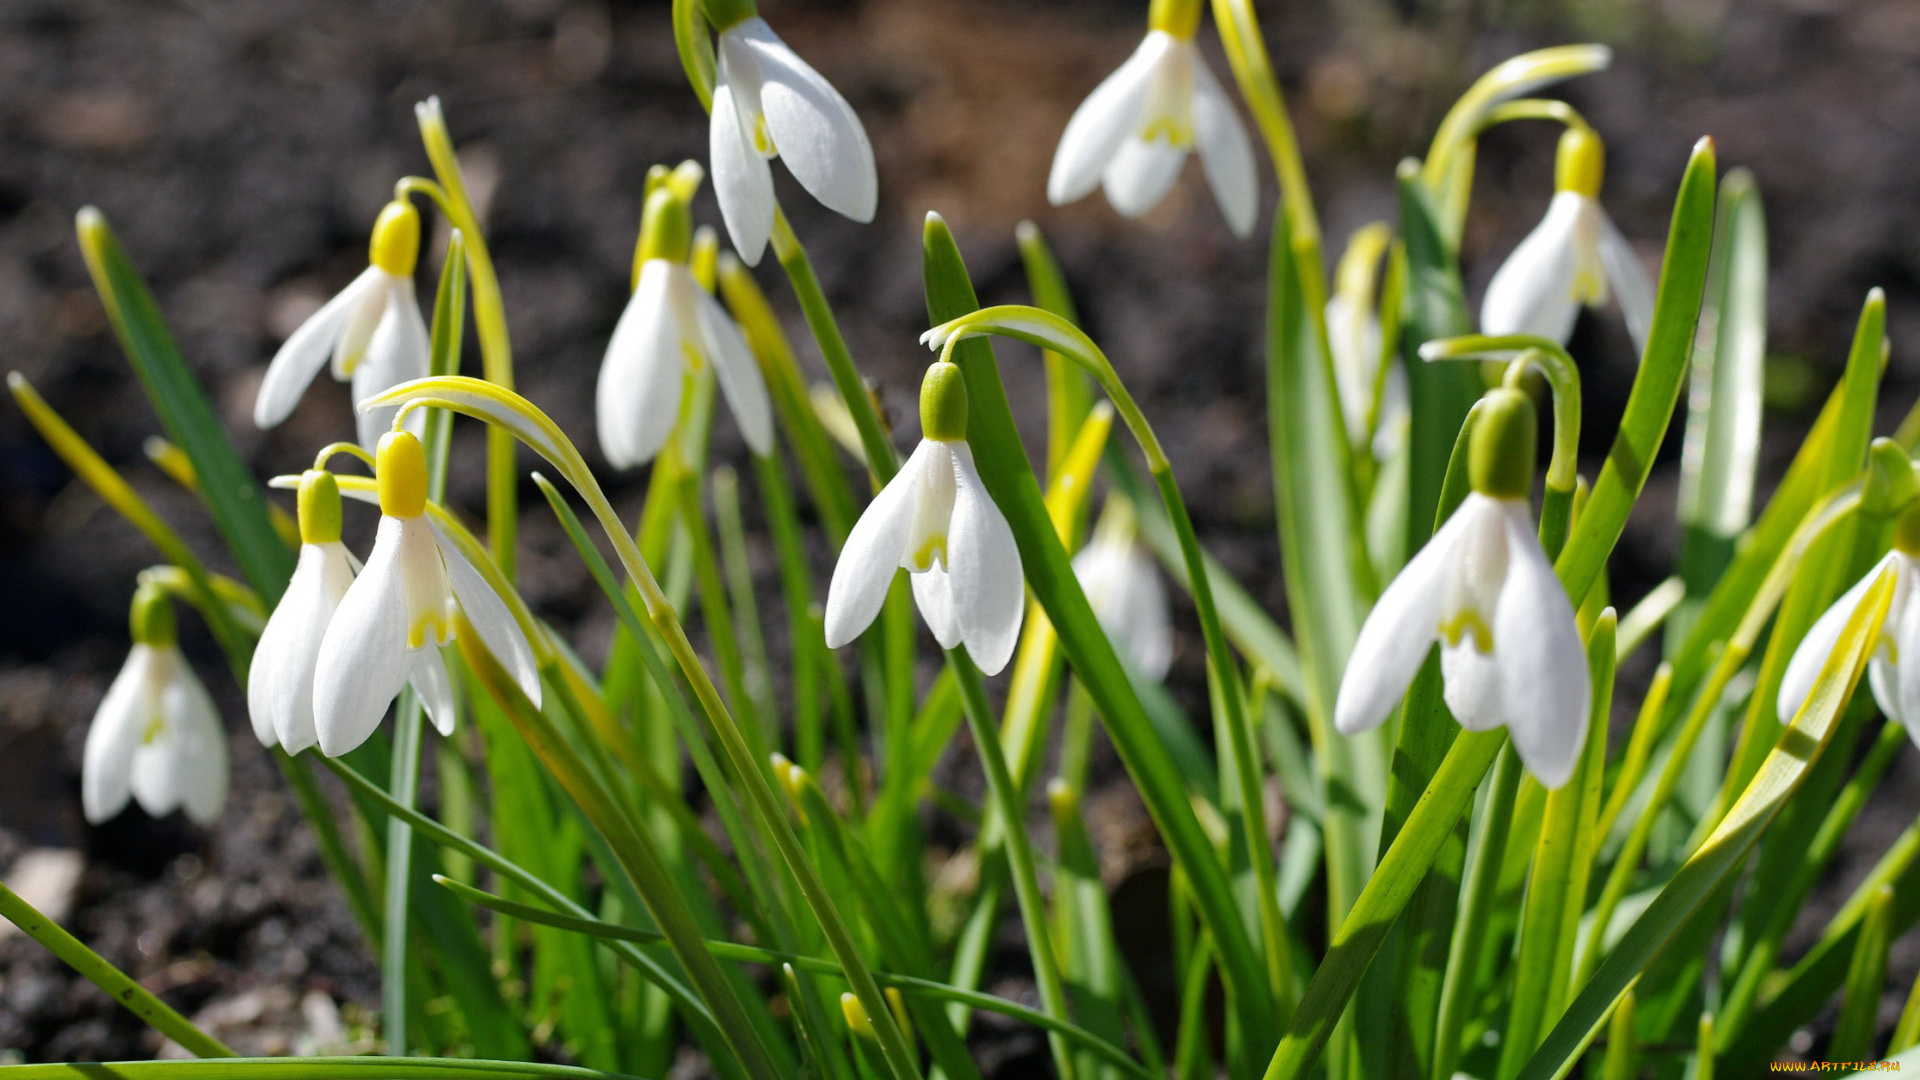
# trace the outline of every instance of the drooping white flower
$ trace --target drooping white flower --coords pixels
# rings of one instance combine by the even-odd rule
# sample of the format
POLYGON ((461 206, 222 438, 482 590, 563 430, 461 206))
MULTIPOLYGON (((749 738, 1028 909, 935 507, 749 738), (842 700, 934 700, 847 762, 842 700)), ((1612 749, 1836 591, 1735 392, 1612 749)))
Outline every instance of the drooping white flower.
POLYGON ((1381 365, 1385 359, 1381 325, 1375 310, 1375 278, 1377 265, 1386 251, 1392 233, 1384 223, 1372 223, 1356 233, 1342 257, 1335 275, 1335 288, 1324 309, 1329 351, 1332 359, 1339 398, 1350 442, 1358 448, 1367 440, 1370 419, 1375 422, 1370 446, 1376 459, 1385 460, 1395 452, 1410 406, 1405 372, 1394 362, 1381 378, 1381 365), (1378 393, 1377 417, 1372 415, 1378 393))
POLYGON ((1073 202, 1102 185, 1113 208, 1125 217, 1138 217, 1157 205, 1174 184, 1190 151, 1197 150, 1211 189, 1233 233, 1244 238, 1252 232, 1258 208, 1258 180, 1251 142, 1232 102, 1205 63, 1194 41, 1200 10, 1199 4, 1154 4, 1148 34, 1132 56, 1101 83, 1077 109, 1062 136, 1048 178, 1048 198, 1055 206, 1073 202))
POLYGON ((1533 466, 1534 424, 1532 405, 1517 390, 1494 391, 1473 436, 1503 444, 1496 453, 1473 453, 1473 492, 1386 589, 1365 621, 1349 658, 1335 704, 1336 729, 1349 736, 1379 724, 1394 710, 1436 642, 1440 645, 1445 702, 1462 727, 1476 732, 1506 726, 1523 763, 1550 789, 1566 783, 1585 744, 1592 685, 1572 605, 1538 541, 1526 501, 1533 466))
POLYGON ((135 597, 132 616, 134 645, 94 716, 84 748, 82 786, 84 815, 90 823, 99 824, 121 813, 131 797, 155 818, 182 807, 191 821, 210 826, 224 805, 228 784, 228 755, 224 728, 212 700, 177 646, 172 603, 153 586, 143 585, 135 597))
POLYGON ((848 536, 830 582, 824 627, 827 646, 838 649, 866 630, 882 606, 896 570, 908 569, 917 606, 943 649, 963 644, 982 671, 990 676, 1003 669, 1011 657, 1024 616, 1024 575, 1011 528, 984 486, 965 438, 967 409, 964 383, 957 365, 942 361, 929 367, 921 391, 922 441, 898 472, 869 505, 848 536))
POLYGON ((598 432, 603 452, 614 467, 633 467, 651 460, 668 440, 678 417, 684 374, 710 364, 746 442, 756 455, 769 453, 773 444, 771 407, 763 376, 733 318, 699 285, 686 264, 692 230, 690 213, 683 198, 663 184, 648 197, 643 220, 636 287, 610 340, 599 376, 596 397, 598 432))
MULTIPOLYGON (((258 391, 253 420, 260 429, 275 427, 289 416, 312 380, 329 361, 335 380, 352 382, 352 398, 356 404, 396 384, 429 375, 431 345, 415 296, 413 274, 418 251, 420 227, 418 213, 408 202, 394 201, 383 210, 372 232, 369 267, 304 322, 283 344, 272 361, 258 391)), ((379 409, 357 414, 358 440, 371 451, 391 422, 393 409, 379 409)), ((423 429, 424 414, 416 414, 412 421, 417 433, 423 429)))
POLYGON ((1523 240, 1494 275, 1483 301, 1480 330, 1487 335, 1533 334, 1566 344, 1582 305, 1601 306, 1611 294, 1617 297, 1637 353, 1644 353, 1655 301, 1654 287, 1632 249, 1598 202, 1605 152, 1597 135, 1584 129, 1568 129, 1560 143, 1555 194, 1543 221, 1523 240))
POLYGON ((735 249, 748 265, 758 265, 772 232, 776 205, 769 159, 779 156, 802 187, 823 205, 857 222, 871 222, 877 205, 877 179, 872 148, 858 116, 831 84, 789 48, 756 12, 751 0, 710 0, 704 6, 718 33, 716 81, 711 105, 710 160, 718 200, 735 249))
MULTIPOLYGON (((311 469, 300 478, 298 514, 302 543, 296 569, 265 627, 253 655, 247 679, 248 708, 254 733, 264 747, 278 746, 295 755, 318 742, 313 705, 315 676, 321 645, 334 614, 353 581, 359 564, 340 540, 341 508, 339 488, 331 472, 311 469)), ((452 714, 436 689, 447 682, 438 653, 420 660, 431 672, 413 677, 415 688, 430 708, 441 708, 434 720, 445 728, 452 724, 452 714)))
POLYGON ((1173 634, 1166 593, 1150 558, 1134 540, 1133 508, 1124 498, 1111 498, 1093 539, 1073 557, 1072 566, 1097 620, 1119 654, 1127 658, 1138 673, 1156 681, 1164 678, 1173 658, 1173 634))
POLYGON ((1892 551, 1827 610, 1808 631, 1794 651, 1781 682, 1776 707, 1780 722, 1790 724, 1805 702, 1852 615, 1882 571, 1891 564, 1895 574, 1894 594, 1868 666, 1868 681, 1877 704, 1888 718, 1903 725, 1920 746, 1920 604, 1913 603, 1915 581, 1920 578, 1920 537, 1907 521, 1902 521, 1905 543, 1892 551))
POLYGON ((408 431, 392 431, 380 441, 376 467, 382 516, 371 555, 360 573, 342 595, 320 641, 314 665, 312 713, 318 744, 326 756, 338 756, 360 745, 378 725, 396 694, 411 680, 439 731, 450 734, 455 716, 451 684, 436 647, 452 640, 458 611, 533 703, 541 701, 538 669, 528 641, 502 599, 451 542, 443 540, 424 515, 427 487, 425 456, 419 440, 408 431))

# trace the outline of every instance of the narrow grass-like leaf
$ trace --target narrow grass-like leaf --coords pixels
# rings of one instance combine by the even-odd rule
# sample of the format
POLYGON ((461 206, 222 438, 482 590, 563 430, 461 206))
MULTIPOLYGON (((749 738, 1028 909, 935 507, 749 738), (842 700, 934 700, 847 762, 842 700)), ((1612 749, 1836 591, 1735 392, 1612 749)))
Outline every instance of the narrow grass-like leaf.
MULTIPOLYGON (((1231 1002, 1251 1033, 1271 1029, 1272 1014, 1261 964, 1252 947, 1224 871, 1198 821, 1177 771, 1166 755, 1111 644, 1093 614, 1057 534, 1015 428, 990 344, 981 337, 957 342, 952 357, 965 374, 969 400, 969 438, 983 481, 1014 532, 1027 582, 1053 622, 1071 666, 1093 696, 1111 738, 1176 861, 1187 874, 1205 922, 1216 935, 1231 1002)), ((939 325, 977 309, 977 301, 960 255, 943 220, 929 214, 925 234, 925 265, 931 320, 939 325)))
POLYGON ((1674 208, 1646 353, 1634 382, 1615 440, 1566 546, 1556 561, 1556 570, 1578 606, 1599 577, 1664 441, 1688 365, 1711 252, 1715 198, 1715 152, 1711 138, 1698 141, 1680 184, 1674 208))
POLYGON ((133 979, 122 972, 18 896, 12 889, 0 882, 0 916, 26 934, 147 1024, 199 1058, 234 1058, 234 1052, 212 1036, 207 1035, 133 979))
POLYGON ((1580 1050, 1638 976, 1696 910, 1740 867, 1752 846, 1791 797, 1826 744, 1869 659, 1893 596, 1894 577, 1883 571, 1848 622, 1807 699, 1758 774, 1706 843, 1688 860, 1607 957, 1520 1074, 1521 1080, 1543 1080, 1566 1075, 1580 1050))
POLYGON ((641 1080, 627 1075, 571 1066, 517 1061, 456 1058, 354 1056, 350 1057, 272 1058, 231 1058, 218 1061, 171 1060, 0 1066, 0 1075, 19 1080, 390 1080, 494 1080, 641 1080))
POLYGON ((1863 1060, 1870 1057, 1878 1020, 1880 1002, 1887 972, 1894 890, 1890 884, 1882 884, 1874 893, 1855 944, 1846 979, 1843 1001, 1826 1053, 1833 1060, 1863 1060))
POLYGON ((271 526, 261 488, 234 449, 212 407, 175 346, 149 290, 98 209, 87 207, 76 218, 80 244, 96 289, 125 352, 171 440, 184 451, 192 463, 216 525, 246 580, 269 606, 276 603, 294 567, 293 555, 271 526))

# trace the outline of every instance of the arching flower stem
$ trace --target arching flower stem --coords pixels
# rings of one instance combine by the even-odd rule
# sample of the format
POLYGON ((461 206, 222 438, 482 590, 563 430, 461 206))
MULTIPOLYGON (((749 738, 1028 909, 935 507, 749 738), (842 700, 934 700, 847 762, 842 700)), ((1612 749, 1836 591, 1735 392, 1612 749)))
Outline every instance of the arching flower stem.
MULTIPOLYGON (((415 111, 425 149, 438 180, 438 195, 422 180, 411 187, 431 196, 454 228, 462 233, 473 298, 473 312, 486 380, 511 391, 514 385, 512 351, 499 284, 484 236, 466 190, 463 173, 437 96, 416 104, 415 111)), ((510 580, 515 576, 518 492, 512 438, 497 428, 489 428, 487 497, 489 546, 501 571, 510 580)))
POLYGON ((674 609, 581 454, 548 416, 518 394, 483 380, 456 376, 419 380, 396 387, 371 400, 379 405, 400 406, 400 415, 419 407, 443 408, 479 419, 523 442, 547 459, 586 501, 640 595, 646 617, 663 637, 696 696, 700 709, 741 780, 752 814, 762 833, 789 866, 857 996, 872 1016, 885 1058, 896 1080, 920 1080, 918 1065, 848 927, 811 864, 778 797, 694 649, 674 609))
POLYGON ((1258 888, 1258 910, 1269 982, 1281 1017, 1291 1014, 1293 1002, 1289 931, 1278 908, 1275 866, 1267 842, 1264 784, 1238 666, 1223 630, 1200 546, 1170 463, 1152 427, 1102 351, 1085 333, 1061 317, 1040 309, 1012 304, 982 309, 935 327, 922 337, 946 357, 957 342, 978 334, 1013 337, 1055 352, 1085 367, 1104 391, 1145 456, 1178 540, 1200 622, 1213 676, 1222 682, 1226 725, 1233 746, 1251 863, 1258 888))
POLYGON ((1540 537, 1550 559, 1557 557, 1567 538, 1577 480, 1578 450, 1583 398, 1577 366, 1565 348, 1548 339, 1529 335, 1488 336, 1470 335, 1429 341, 1419 348, 1424 361, 1473 360, 1512 361, 1504 375, 1509 386, 1530 366, 1543 373, 1551 390, 1554 425, 1554 442, 1545 479, 1545 493, 1540 516, 1540 537))

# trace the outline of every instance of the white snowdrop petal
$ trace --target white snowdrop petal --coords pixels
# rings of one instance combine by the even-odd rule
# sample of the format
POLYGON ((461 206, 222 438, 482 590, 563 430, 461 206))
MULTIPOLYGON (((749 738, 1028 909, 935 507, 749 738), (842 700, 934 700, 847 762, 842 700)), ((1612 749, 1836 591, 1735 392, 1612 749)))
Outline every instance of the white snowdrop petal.
POLYGON ((408 607, 401 566, 402 535, 400 519, 382 517, 374 547, 363 570, 345 594, 323 639, 315 667, 314 714, 318 743, 323 753, 334 758, 357 747, 377 728, 388 707, 411 673, 413 658, 407 646, 408 607))
POLYGON ((956 486, 955 502, 949 532, 949 572, 954 616, 970 654, 985 675, 995 675, 1007 665, 1017 642, 1025 608, 1025 586, 1020 554, 1010 527, 982 481, 967 443, 950 443, 956 486))
POLYGON ((176 805, 184 809, 189 819, 202 826, 209 826, 217 819, 227 797, 229 771, 226 732, 216 707, 206 689, 182 658, 163 701, 169 728, 172 761, 170 765, 176 805))
POLYGON ((715 194, 735 251, 747 266, 757 266, 762 258, 772 231, 776 206, 769 162, 752 147, 751 131, 723 74, 715 87, 710 124, 710 162, 715 194))
MULTIPOLYGON (((357 434, 362 447, 375 452, 380 438, 390 430, 397 405, 359 411, 358 403, 401 383, 425 377, 430 373, 431 343, 410 279, 393 279, 384 312, 352 377, 352 397, 356 406, 357 434)), ((408 417, 407 428, 418 437, 425 433, 426 410, 415 409, 408 417)))
POLYGON ((327 545, 305 544, 300 551, 297 566, 281 599, 266 624, 252 657, 247 686, 249 714, 254 732, 263 746, 283 745, 293 754, 312 744, 312 678, 320 643, 339 599, 352 578, 343 546, 336 542, 327 545))
POLYGON ((1493 623, 1496 660, 1501 673, 1501 702, 1513 744, 1523 763, 1547 788, 1557 788, 1567 783, 1585 746, 1591 700, 1591 682, 1584 646, 1571 602, 1541 548, 1523 503, 1514 503, 1507 514, 1508 571, 1493 623))
POLYGON ((1336 699, 1334 724, 1342 734, 1351 735, 1374 728, 1388 717, 1416 675, 1436 637, 1448 577, 1468 521, 1457 511, 1389 584, 1367 616, 1352 648, 1336 699))
POLYGON ((909 580, 916 603, 922 617, 942 649, 951 649, 963 643, 963 633, 956 614, 953 592, 952 577, 944 567, 936 562, 927 570, 909 574, 909 580))
POLYGON ((754 17, 727 31, 748 48, 759 64, 763 80, 760 90, 761 105, 776 151, 800 184, 823 205, 858 222, 870 222, 877 204, 877 181, 873 153, 867 134, 851 106, 833 86, 786 45, 762 20, 754 17))
POLYGON ((1574 236, 1579 225, 1582 196, 1567 191, 1556 195, 1546 216, 1509 256, 1495 274, 1488 287, 1481 310, 1481 332, 1488 335, 1533 334, 1564 344, 1569 337, 1580 306, 1572 294, 1578 267, 1574 236))
POLYGON ((1891 694, 1882 696, 1877 680, 1875 686, 1876 697, 1888 717, 1908 727, 1910 734, 1916 729, 1911 720, 1920 721, 1920 603, 1916 603, 1911 590, 1915 571, 1912 560, 1897 552, 1892 557, 1899 563, 1900 579, 1896 597, 1882 632, 1882 648, 1876 650, 1876 659, 1869 664, 1871 674, 1876 668, 1884 668, 1892 678, 1879 680, 1890 683, 1891 694), (1888 650, 1883 647, 1890 637, 1896 662, 1890 663, 1884 658, 1888 650))
MULTIPOLYGON (((1867 680, 1875 702, 1888 719, 1905 727, 1912 733, 1912 728, 1905 723, 1904 715, 1899 705, 1898 692, 1899 688, 1897 667, 1882 656, 1876 655, 1868 661, 1867 680)), ((1919 737, 1916 744, 1920 745, 1919 737)))
POLYGON ((769 454, 773 447, 773 424, 771 404, 761 370, 734 320, 709 293, 695 287, 695 316, 700 337, 709 359, 716 371, 720 388, 749 448, 757 455, 769 454))
POLYGON ((131 795, 132 759, 150 720, 157 712, 157 688, 155 684, 156 648, 136 642, 97 710, 88 731, 83 756, 82 790, 84 815, 89 823, 98 824, 115 817, 125 807, 131 795))
POLYGON ((1799 711, 1824 665, 1836 646, 1847 621, 1882 568, 1890 561, 1898 557, 1897 553, 1890 553, 1821 615, 1796 646, 1781 682, 1776 703, 1776 716, 1782 724, 1790 724, 1799 711))
POLYGON ((852 641, 869 626, 883 605, 895 571, 899 568, 909 533, 919 474, 930 456, 933 443, 923 440, 895 475, 867 507, 853 527, 841 551, 831 577, 824 619, 824 637, 829 648, 838 648, 852 641))
POLYGON ((453 734, 457 713, 452 683, 438 647, 429 645, 416 652, 410 681, 435 728, 444 737, 453 734))
POLYGON ((1603 210, 1596 213, 1599 222, 1598 255, 1612 292, 1619 304, 1638 357, 1645 353, 1656 300, 1655 288, 1634 250, 1603 210))
POLYGON ((290 415, 312 380, 328 362, 345 321, 357 306, 369 276, 380 272, 370 266, 354 282, 330 299, 286 339, 271 361, 257 393, 253 416, 255 426, 264 429, 278 425, 290 415))
POLYGON ((434 528, 433 536, 443 558, 450 587, 468 621, 478 633, 483 643, 536 707, 541 703, 541 687, 538 665, 525 633, 507 605, 455 545, 434 528))
POLYGON ((1062 136, 1050 169, 1047 189, 1048 201, 1057 206, 1082 198, 1096 187, 1121 145, 1137 128, 1150 87, 1154 68, 1177 42, 1164 32, 1150 32, 1128 60, 1101 82, 1075 112, 1062 136))
POLYGON ((636 289, 617 324, 599 374, 596 396, 597 427, 603 452, 615 468, 630 468, 651 460, 670 435, 678 413, 685 365, 683 335, 672 301, 675 269, 685 270, 661 258, 645 263, 636 289))
POLYGON ((1194 84, 1194 139, 1207 180, 1234 235, 1243 238, 1251 235, 1257 218, 1259 189, 1256 161, 1249 136, 1231 101, 1202 58, 1196 55, 1193 62, 1194 84))
POLYGON ((1443 682, 1443 700, 1458 723, 1467 731, 1489 731, 1501 726, 1505 715, 1499 665, 1493 653, 1480 653, 1469 635, 1456 644, 1442 644, 1441 667, 1443 682))
POLYGON ((380 321, 384 318, 388 298, 397 279, 376 267, 370 267, 348 289, 357 291, 357 299, 350 304, 338 330, 332 354, 332 374, 337 381, 347 381, 361 362, 380 321))
POLYGON ((1124 554, 1126 568, 1126 618, 1131 628, 1129 645, 1132 657, 1140 673, 1156 681, 1164 679, 1170 667, 1173 653, 1173 637, 1166 592, 1158 577, 1151 559, 1136 547, 1129 545, 1124 554))
POLYGON ((1149 142, 1130 135, 1123 142, 1103 173, 1103 187, 1109 202, 1117 213, 1130 218, 1141 216, 1158 204, 1177 180, 1188 153, 1185 147, 1175 147, 1160 139, 1149 142))

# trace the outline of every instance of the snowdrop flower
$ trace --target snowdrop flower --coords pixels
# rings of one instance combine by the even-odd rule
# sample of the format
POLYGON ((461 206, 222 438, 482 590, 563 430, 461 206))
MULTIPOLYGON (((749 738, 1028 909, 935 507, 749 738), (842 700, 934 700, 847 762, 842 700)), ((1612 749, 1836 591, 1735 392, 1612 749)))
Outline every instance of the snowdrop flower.
POLYGON ((1258 181, 1251 142, 1232 103, 1200 55, 1193 39, 1201 16, 1198 0, 1154 0, 1149 13, 1149 33, 1129 59, 1089 94, 1068 123, 1052 162, 1047 191, 1050 203, 1061 206, 1089 194, 1097 184, 1104 187, 1109 203, 1123 216, 1138 217, 1157 205, 1176 181, 1190 150, 1197 150, 1210 187, 1232 231, 1241 238, 1251 234, 1258 209, 1258 181))
POLYGON ((1073 558, 1072 566, 1099 623, 1121 655, 1127 658, 1139 674, 1157 681, 1165 677, 1173 657, 1173 636, 1166 594, 1150 558, 1134 540, 1134 508, 1126 499, 1113 495, 1092 540, 1073 558))
MULTIPOLYGON (((436 646, 447 644, 454 636, 457 611, 537 706, 540 700, 539 676, 530 646, 505 604, 455 546, 441 538, 424 517, 428 478, 423 447, 411 432, 396 429, 379 442, 376 470, 381 517, 373 549, 364 569, 342 593, 320 639, 312 675, 312 716, 321 752, 334 758, 359 746, 378 725, 396 694, 411 680, 437 729, 450 734, 455 716, 452 686, 436 646)), ((311 624, 299 633, 312 634, 311 624)))
POLYGON ((1902 724, 1920 745, 1920 604, 1913 603, 1914 584, 1920 577, 1920 507, 1903 513, 1896 526, 1894 549, 1826 611, 1805 634, 1790 660, 1779 690, 1776 713, 1783 724, 1790 724, 1801 708, 1855 610, 1882 571, 1891 564, 1896 576, 1893 597, 1868 666, 1868 679, 1875 701, 1888 718, 1902 724))
POLYGON ((1410 408, 1405 372, 1395 363, 1380 383, 1380 369, 1383 358, 1382 330, 1376 311, 1375 283, 1376 269, 1392 236, 1384 223, 1372 223, 1355 234, 1336 269, 1334 293, 1324 308, 1329 350, 1332 359, 1340 403, 1350 442, 1357 447, 1366 443, 1370 418, 1376 421, 1370 447, 1376 459, 1385 460, 1396 450, 1410 408), (1378 385, 1380 399, 1376 418, 1370 417, 1378 385))
POLYGON ((1536 433, 1532 403, 1518 390, 1491 391, 1473 432, 1469 458, 1472 490, 1450 519, 1386 589, 1364 623, 1349 659, 1336 700, 1337 730, 1350 735, 1379 725, 1391 712, 1424 662, 1431 644, 1440 644, 1445 701, 1460 725, 1474 732, 1506 725, 1522 762, 1550 789, 1566 783, 1585 743, 1591 688, 1583 644, 1572 607, 1537 539, 1526 501, 1531 481, 1536 433))
MULTIPOLYGON (((375 223, 370 244, 370 266, 303 323, 278 350, 260 386, 254 407, 254 421, 261 430, 276 426, 289 416, 309 384, 330 359, 334 379, 352 382, 352 397, 356 404, 392 386, 429 375, 431 341, 415 298, 413 274, 419 248, 420 216, 409 202, 390 201, 375 223)), ((393 409, 378 409, 358 414, 358 439, 370 452, 390 425, 393 409)), ((412 422, 417 433, 424 430, 424 413, 416 413, 412 422)))
POLYGON ((985 489, 965 438, 968 406, 964 381, 958 366, 942 360, 929 367, 921 389, 922 442, 857 521, 845 543, 831 579, 825 615, 825 640, 831 649, 847 644, 867 628, 880 610, 897 568, 910 571, 913 592, 921 614, 944 649, 964 644, 984 674, 998 674, 1010 659, 1024 616, 1024 581, 1021 559, 1008 523, 985 489))
POLYGON ((158 586, 143 583, 135 594, 131 615, 133 648, 94 716, 84 748, 82 787, 84 815, 95 825, 117 816, 133 798, 156 819, 182 807, 191 820, 205 827, 219 817, 228 787, 228 759, 224 728, 211 698, 177 646, 177 632, 172 603, 158 586))
POLYGON ((686 264, 693 230, 686 200, 663 183, 647 198, 637 256, 636 286, 612 336, 600 371, 596 399, 599 437, 603 453, 616 468, 634 467, 652 459, 669 438, 678 416, 684 374, 710 364, 746 442, 755 454, 767 454, 772 448, 771 408, 763 377, 737 325, 713 297, 700 287, 686 264))
POLYGON ((1491 280, 1481 308, 1481 332, 1488 335, 1533 334, 1566 344, 1581 305, 1596 306, 1606 303, 1610 288, 1617 296, 1637 353, 1644 353, 1654 307, 1655 291, 1636 255, 1597 201, 1604 169, 1604 146, 1592 130, 1570 128, 1561 136, 1556 169, 1556 191, 1544 219, 1513 252, 1491 280))
POLYGON ((759 16, 752 0, 706 0, 704 7, 718 34, 716 80, 711 104, 710 159, 718 201, 735 249, 748 265, 758 265, 771 234, 777 208, 769 160, 779 155, 802 187, 826 207, 862 224, 873 220, 877 199, 877 181, 872 148, 860 120, 843 97, 816 71, 797 56, 759 16))

